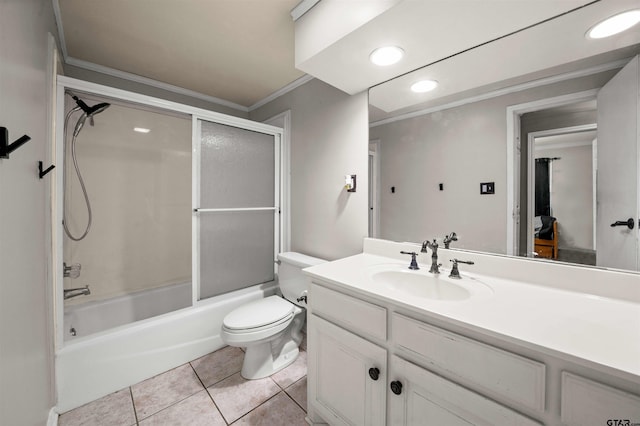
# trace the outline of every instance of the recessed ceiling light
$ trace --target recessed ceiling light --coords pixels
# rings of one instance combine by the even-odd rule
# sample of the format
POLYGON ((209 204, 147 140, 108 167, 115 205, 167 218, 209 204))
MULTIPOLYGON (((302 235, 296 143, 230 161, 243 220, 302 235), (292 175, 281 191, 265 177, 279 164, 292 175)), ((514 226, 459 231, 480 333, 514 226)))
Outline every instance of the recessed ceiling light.
POLYGON ((433 90, 438 86, 438 82, 434 80, 422 80, 415 83, 410 87, 413 92, 420 93, 428 92, 433 90))
POLYGON ((134 131, 141 133, 149 133, 150 131, 150 129, 146 128, 136 127, 135 126, 134 131))
POLYGON ((382 66, 386 66, 394 64, 398 62, 403 57, 404 53, 403 49, 399 47, 395 46, 388 46, 384 47, 381 47, 375 50, 370 54, 370 61, 376 65, 382 66))
POLYGON ((630 10, 610 17, 592 27, 587 33, 587 38, 598 39, 608 37, 624 31, 636 25, 640 20, 640 10, 630 10))

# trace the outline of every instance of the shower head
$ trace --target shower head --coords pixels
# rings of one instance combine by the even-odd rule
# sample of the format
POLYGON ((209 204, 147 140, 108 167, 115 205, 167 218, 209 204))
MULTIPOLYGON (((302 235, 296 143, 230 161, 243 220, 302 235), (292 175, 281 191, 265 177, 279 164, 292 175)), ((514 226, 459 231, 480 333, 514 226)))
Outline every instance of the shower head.
POLYGON ((87 117, 91 117, 96 114, 102 112, 111 105, 108 103, 101 103, 94 105, 90 107, 83 101, 74 95, 72 97, 75 101, 78 106, 83 110, 87 117))

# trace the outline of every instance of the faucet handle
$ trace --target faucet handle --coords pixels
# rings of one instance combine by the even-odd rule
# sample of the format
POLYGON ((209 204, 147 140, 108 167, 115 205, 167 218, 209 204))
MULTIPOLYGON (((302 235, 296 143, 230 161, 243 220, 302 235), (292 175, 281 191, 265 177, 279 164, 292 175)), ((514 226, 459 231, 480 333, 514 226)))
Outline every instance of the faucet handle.
POLYGON ((412 270, 418 270, 420 269, 417 263, 416 256, 419 254, 415 252, 412 252, 400 251, 401 254, 405 254, 413 256, 412 257, 410 265, 408 268, 412 270))
POLYGON ((80 276, 81 268, 81 264, 78 263, 70 265, 67 265, 66 262, 63 262, 63 277, 68 277, 74 279, 79 277, 80 276))
POLYGON ((449 249, 450 244, 452 241, 456 241, 458 240, 457 235, 455 232, 451 232, 449 235, 445 236, 444 240, 443 241, 445 248, 445 249, 449 249))
POLYGON ((450 260, 453 264, 450 275, 448 276, 451 278, 459 279, 461 278, 458 267, 458 263, 473 265, 475 263, 472 261, 467 261, 459 260, 454 258, 450 260))

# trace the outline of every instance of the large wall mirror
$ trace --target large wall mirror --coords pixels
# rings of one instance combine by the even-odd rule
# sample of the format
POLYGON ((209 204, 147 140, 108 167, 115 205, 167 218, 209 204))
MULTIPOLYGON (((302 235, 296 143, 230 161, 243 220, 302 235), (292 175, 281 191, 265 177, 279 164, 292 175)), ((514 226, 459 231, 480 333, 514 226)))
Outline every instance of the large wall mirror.
POLYGON ((409 72, 370 89, 370 236, 392 240, 421 242, 456 232, 458 240, 452 243, 452 248, 531 257, 586 265, 638 271, 640 255, 639 238, 640 199, 639 194, 639 82, 640 24, 608 39, 595 40, 584 35, 594 24, 619 12, 640 8, 640 1, 594 1, 569 12, 409 72), (409 86, 424 79, 438 81, 437 89, 424 93, 413 93, 409 86))

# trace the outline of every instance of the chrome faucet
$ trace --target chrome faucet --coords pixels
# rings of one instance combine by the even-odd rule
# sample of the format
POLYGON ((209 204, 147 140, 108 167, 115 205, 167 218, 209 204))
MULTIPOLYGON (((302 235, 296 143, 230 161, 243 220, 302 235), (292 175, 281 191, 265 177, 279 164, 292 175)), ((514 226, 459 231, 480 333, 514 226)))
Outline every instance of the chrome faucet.
POLYGON ((427 253, 427 248, 432 249, 432 263, 429 272, 436 274, 440 274, 439 267, 443 265, 438 264, 438 256, 437 254, 438 244, 434 238, 432 243, 427 240, 425 240, 422 245, 421 252, 427 253))
POLYGON ((456 259, 450 259, 453 264, 451 272, 449 276, 451 278, 459 279, 461 278, 458 267, 458 263, 462 263, 472 265, 475 263, 472 261, 464 261, 456 259))
POLYGON ((448 235, 444 237, 443 244, 444 242, 445 249, 449 249, 450 244, 452 241, 456 241, 458 240, 457 235, 455 232, 453 232, 448 235))
POLYGON ((63 296, 64 300, 65 300, 76 297, 82 295, 90 295, 91 293, 89 288, 87 284, 85 287, 68 289, 64 289, 63 292, 63 296))

